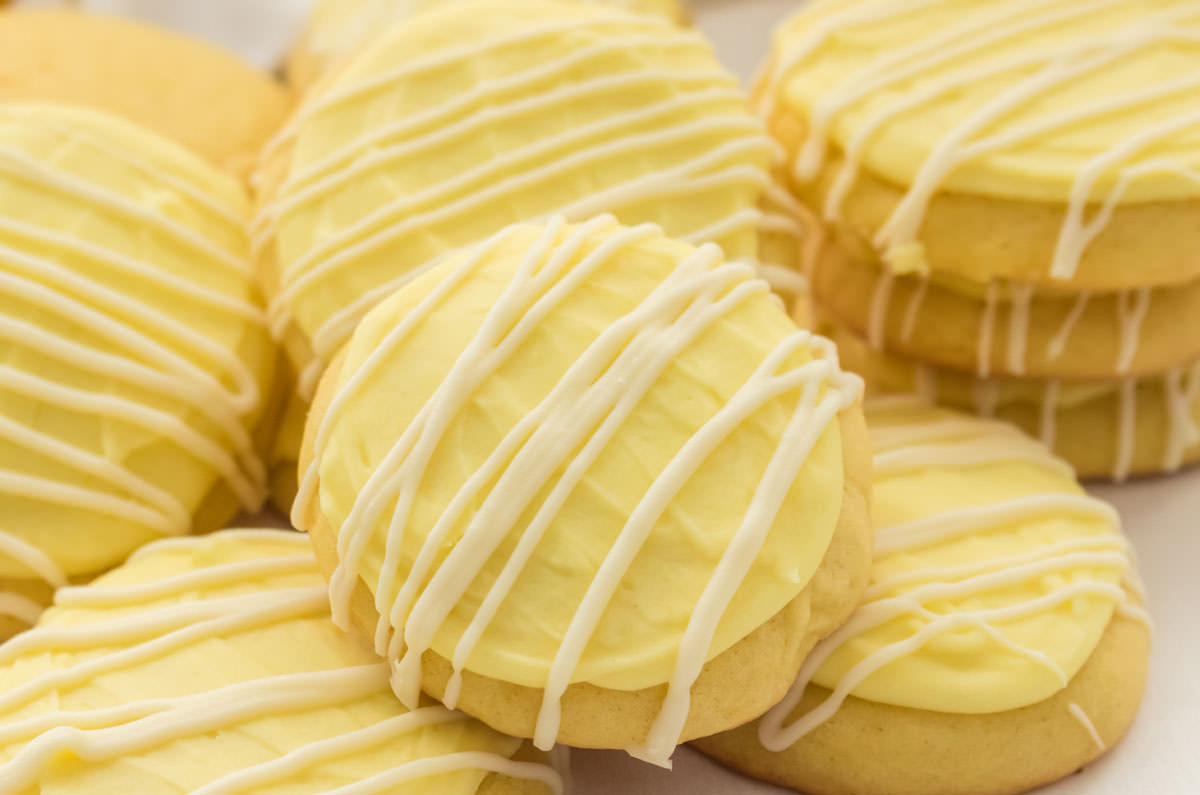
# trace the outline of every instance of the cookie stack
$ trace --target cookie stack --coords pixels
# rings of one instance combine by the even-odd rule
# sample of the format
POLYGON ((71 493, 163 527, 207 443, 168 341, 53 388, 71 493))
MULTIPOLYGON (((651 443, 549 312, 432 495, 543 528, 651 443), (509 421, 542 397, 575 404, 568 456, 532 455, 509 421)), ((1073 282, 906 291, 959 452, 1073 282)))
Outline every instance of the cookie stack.
POLYGON ((1185 33, 1200 17, 1188 3, 984 2, 814 3, 780 28, 757 89, 759 108, 789 153, 791 186, 820 221, 821 248, 811 261, 815 296, 850 365, 881 391, 919 391, 942 403, 1009 420, 1046 441, 1086 476, 1113 477, 1174 470, 1200 456, 1200 256, 1200 156, 1196 97, 1200 50, 1185 33))

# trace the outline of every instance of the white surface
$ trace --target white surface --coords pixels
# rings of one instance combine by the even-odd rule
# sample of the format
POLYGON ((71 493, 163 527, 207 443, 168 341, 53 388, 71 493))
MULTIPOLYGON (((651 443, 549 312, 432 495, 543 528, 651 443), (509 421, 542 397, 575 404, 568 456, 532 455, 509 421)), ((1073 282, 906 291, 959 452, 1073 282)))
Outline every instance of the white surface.
MULTIPOLYGON (((1149 689, 1138 719, 1127 739, 1110 754, 1081 773, 1042 791, 1044 795, 1200 795, 1200 680, 1197 676, 1200 653, 1200 558, 1200 470, 1177 476, 1093 489, 1118 507, 1139 554, 1157 627, 1149 689)), ((84 0, 81 5, 104 11, 131 10, 157 22, 180 26, 238 49, 248 60, 264 66, 277 62, 308 0, 84 0)), ((748 780, 727 771, 686 747, 677 751, 673 773, 651 767, 618 752, 574 752, 576 795, 778 795, 787 791, 748 780)), ((695 19, 715 43, 719 55, 730 68, 747 80, 764 54, 771 27, 798 4, 793 0, 692 0, 695 19)))

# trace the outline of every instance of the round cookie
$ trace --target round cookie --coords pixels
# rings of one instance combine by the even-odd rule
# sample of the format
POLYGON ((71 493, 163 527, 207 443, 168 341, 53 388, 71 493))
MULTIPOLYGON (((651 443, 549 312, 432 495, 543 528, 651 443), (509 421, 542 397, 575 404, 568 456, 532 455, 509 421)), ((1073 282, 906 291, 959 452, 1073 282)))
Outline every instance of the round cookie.
MULTIPOLYGON (((626 223, 652 222, 691 242, 718 242, 730 257, 757 261, 782 294, 803 291, 793 261, 801 233, 793 199, 775 183, 778 148, 752 114, 735 78, 718 63, 704 37, 657 17, 583 2, 458 2, 400 23, 311 96, 264 155, 257 240, 276 333, 299 373, 300 417, 321 372, 369 307, 455 249, 481 240, 509 224, 562 213, 576 221, 609 211, 626 223)), ((282 450, 275 469, 295 468, 295 449, 282 450)))
POLYGON ((357 639, 345 636, 331 623, 323 581, 307 537, 297 533, 271 530, 228 530, 206 537, 158 542, 141 549, 124 565, 87 586, 64 589, 36 626, 0 650, 0 777, 6 793, 89 793, 122 791, 148 795, 188 792, 210 795, 252 792, 276 795, 353 790, 436 795, 553 795, 564 792, 560 775, 520 741, 500 735, 461 714, 427 703, 410 712, 395 701, 388 687, 388 667, 357 639))
POLYGON ((812 290, 824 313, 880 349, 941 367, 975 374, 1074 379, 1109 379, 1118 377, 1157 375, 1200 358, 1200 280, 1159 288, 1146 287, 1111 293, 1056 291, 1018 283, 992 282, 988 287, 950 276, 895 275, 831 229, 832 240, 821 246, 813 272, 812 290))
POLYGON ((864 376, 874 392, 918 392, 942 404, 1011 422, 1040 439, 1074 467, 1080 477, 1124 480, 1130 476, 1174 471, 1200 459, 1200 363, 1178 368, 1160 376, 1094 381, 1004 378, 983 379, 872 350, 852 333, 834 329, 833 334, 845 367, 864 376))
POLYGON ((1178 40, 1178 28, 1200 21, 1200 12, 1185 2, 1166 2, 1151 9, 1134 2, 1098 5, 1084 0, 1053 4, 988 0, 845 4, 826 0, 809 4, 778 29, 757 93, 771 130, 789 151, 794 189, 846 238, 856 238, 896 273, 943 273, 983 284, 998 278, 1041 286, 1110 291, 1179 284, 1200 278, 1200 163, 1195 137, 1200 124, 1193 99, 1200 70, 1200 46, 1178 40))
POLYGON ((244 176, 252 169, 262 145, 282 124, 291 104, 281 85, 223 50, 179 34, 111 16, 90 15, 72 11, 14 10, 0 13, 0 102, 25 101, 51 102, 90 107, 114 113, 184 144, 222 169, 244 176))
POLYGON ((583 224, 516 225, 440 264, 373 309, 323 378, 306 429, 294 522, 311 533, 330 586, 335 619, 374 635, 377 650, 395 662, 397 695, 410 704, 421 689, 512 735, 585 747, 625 748, 652 762, 664 764, 679 741, 744 723, 780 699, 811 645, 841 623, 862 588, 868 564, 865 447, 856 406, 859 379, 839 372, 831 345, 792 325, 747 263, 725 262, 715 244, 697 248, 665 238, 654 226, 624 227, 603 216, 583 224))
POLYGON ((790 695, 758 722, 694 743, 701 750, 740 771, 813 794, 922 795, 933 792, 1000 795, 1025 791, 1071 774, 1117 742, 1133 720, 1144 690, 1150 641, 1149 620, 1139 605, 1137 577, 1114 509, 1083 494, 1067 466, 1011 426, 933 408, 910 396, 867 400, 867 421, 875 451, 876 477, 872 516, 876 525, 876 555, 866 599, 847 623, 815 648, 790 695))
MULTIPOLYGON (((311 11, 304 31, 289 55, 285 69, 288 81, 296 89, 302 90, 312 87, 317 81, 346 63, 384 31, 416 14, 438 9, 447 4, 444 0, 343 0, 320 0, 311 11)), ((580 0, 584 2, 599 2, 636 12, 656 14, 680 24, 686 20, 686 11, 676 0, 580 0)))
POLYGON ((263 300, 252 273, 246 229, 250 201, 239 183, 173 142, 102 112, 48 105, 0 104, 0 437, 0 611, 3 636, 33 619, 53 587, 103 572, 155 537, 220 528, 240 508, 257 510, 266 490, 259 450, 264 447, 276 349, 268 334, 263 300))

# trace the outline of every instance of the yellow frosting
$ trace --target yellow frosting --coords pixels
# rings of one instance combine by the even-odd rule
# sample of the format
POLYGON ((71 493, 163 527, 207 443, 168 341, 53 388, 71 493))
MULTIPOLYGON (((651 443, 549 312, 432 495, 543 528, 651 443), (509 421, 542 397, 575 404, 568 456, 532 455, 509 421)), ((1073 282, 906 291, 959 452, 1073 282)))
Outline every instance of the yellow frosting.
POLYGON ((776 34, 775 76, 782 100, 806 117, 836 106, 826 137, 844 151, 855 136, 880 120, 857 159, 871 172, 900 185, 911 185, 942 142, 956 153, 984 139, 1006 137, 1079 110, 1080 116, 1004 143, 954 165, 941 183, 944 190, 1025 200, 1062 201, 1069 197, 1078 176, 1096 160, 1159 125, 1172 127, 1102 167, 1087 196, 1099 200, 1111 194, 1124 169, 1138 168, 1124 194, 1126 202, 1200 197, 1200 118, 1195 113, 1200 44, 1186 32, 1200 23, 1200 11, 1181 0, 1147 2, 962 0, 922 3, 817 1, 788 21, 776 34), (1027 95, 957 144, 949 143, 958 129, 1017 91, 1027 95), (1043 72, 1063 67, 1062 79, 1047 77, 1043 72), (856 86, 872 87, 860 97, 853 92, 856 86))
POLYGON ((509 761, 521 743, 439 706, 419 709, 429 723, 386 730, 407 712, 387 689, 387 665, 331 624, 322 580, 306 536, 284 531, 246 530, 151 545, 89 586, 67 589, 34 629, 0 650, 0 791, 7 793, 190 793, 237 772, 261 775, 287 753, 299 759, 292 769, 235 786, 227 782, 211 791, 274 794, 322 792, 402 769, 405 763, 473 751, 443 772, 372 790, 406 794, 473 795, 489 769, 476 766, 480 751, 499 766, 553 782, 558 775, 544 766, 509 761), (242 708, 269 693, 286 691, 288 698, 235 717, 220 717, 221 710, 242 708), (307 688, 288 685, 288 675, 317 675, 307 688), (57 750, 56 739, 65 735, 78 751, 57 750), (320 751, 330 740, 343 743, 339 750, 320 751), (240 696, 221 689, 241 686, 240 696), (375 738, 353 732, 382 731, 375 738), (57 751, 36 758, 48 745, 57 751))
MULTIPOLYGON (((309 56, 317 59, 316 68, 309 68, 304 76, 308 83, 326 69, 336 66, 359 52, 375 38, 395 24, 417 14, 433 11, 448 4, 446 0, 320 0, 310 13, 306 30, 305 48, 309 56)), ((682 22, 685 15, 683 8, 674 0, 581 0, 581 2, 597 2, 639 12, 658 14, 673 21, 682 22)), ((294 80, 296 75, 288 74, 294 80)))
POLYGON ((867 598, 848 627, 889 599, 910 600, 899 615, 844 638, 820 666, 812 681, 833 690, 855 665, 929 627, 932 617, 918 612, 918 605, 940 617, 976 613, 988 626, 966 625, 934 633, 929 641, 883 665, 850 690, 855 697, 907 707, 954 713, 991 713, 1039 702, 1059 691, 1090 656, 1122 598, 1113 588, 1132 572, 1115 513, 1102 504, 1069 500, 1084 493, 1068 470, 1035 442, 1007 426, 928 406, 914 400, 888 398, 867 402, 867 415, 878 467, 872 509, 878 547, 867 598), (1001 512, 1037 495, 1068 498, 1069 504, 1051 505, 1029 512, 999 513, 969 528, 955 512, 992 505, 1001 512), (1039 605, 1019 616, 982 613, 1023 606, 1083 582, 1099 587, 1093 592, 1077 594, 1059 603, 1039 605), (1014 572, 1011 582, 977 582, 957 594, 919 593, 931 583, 962 583, 977 575, 1014 572), (922 541, 910 532, 906 542, 897 538, 910 523, 926 523, 935 533, 922 541), (974 464, 955 460, 953 451, 965 449, 979 456, 974 464), (938 527, 963 530, 937 538, 938 527), (1057 560, 1062 563, 1040 571, 1034 567, 1057 560), (910 465, 897 465, 898 458, 908 455, 910 465))
MULTIPOLYGON (((506 681, 539 688, 586 590, 632 512, 680 448, 725 405, 770 352, 796 329, 762 284, 683 348, 639 400, 557 511, 468 660, 468 670, 506 681)), ((796 405, 796 392, 785 392, 752 411, 698 465, 657 521, 605 610, 571 679, 614 689, 633 690, 668 682, 683 635, 701 594, 738 527, 796 405)), ((445 430, 415 491, 398 556, 397 581, 405 581, 417 550, 456 493, 495 449, 503 436, 538 405, 597 337, 646 299, 696 249, 649 232, 605 259, 537 322, 531 335, 473 390, 445 430)), ((340 532, 364 483, 445 378, 544 230, 518 225, 499 235, 475 267, 444 296, 346 400, 330 422, 328 442, 319 452, 319 507, 340 532)), ((710 660, 764 623, 804 589, 824 556, 839 516, 844 475, 839 424, 831 422, 823 430, 790 488, 760 550, 720 622, 706 656, 710 660)), ((374 309, 357 329, 336 380, 343 388, 391 331, 447 277, 470 260, 460 254, 415 281, 374 309)), ((443 622, 431 648, 448 659, 517 542, 576 452, 568 455, 519 515, 502 543, 443 622)), ((378 589, 388 519, 373 524, 359 572, 371 589, 378 589)), ((597 222, 564 264, 566 274, 623 230, 612 222, 597 222)), ((444 550, 448 553, 485 496, 503 500, 509 496, 492 482, 471 502, 475 508, 455 524, 444 550)), ((805 345, 789 354, 784 369, 812 362, 815 352, 805 345)), ((559 246, 580 228, 566 227, 553 238, 559 246)), ((747 284, 749 268, 721 290, 747 284)), ((821 395, 832 386, 815 381, 821 395)), ((556 280, 536 290, 543 296, 556 280)))
POLYGON ((311 363, 310 347, 327 362, 368 308, 455 248, 480 240, 508 224, 561 212, 576 220, 611 211, 627 223, 654 221, 675 236, 717 241, 731 257, 756 257, 758 205, 771 178, 767 170, 775 147, 748 110, 734 78, 720 66, 704 38, 653 15, 637 15, 602 6, 532 0, 516 4, 487 1, 451 4, 398 25, 317 92, 265 159, 266 198, 261 219, 266 273, 274 291, 273 321, 285 328, 289 316, 298 328, 287 345, 299 369, 311 363))
MULTIPOLYGON (((249 210, 247 196, 234 180, 172 143, 122 120, 98 112, 43 105, 0 105, 0 514, 3 533, 42 551, 68 575, 90 574, 118 563, 133 549, 158 535, 187 532, 192 517, 216 486, 226 483, 248 508, 259 504, 263 482, 250 435, 261 414, 275 359, 261 299, 251 274, 245 225, 249 210)), ((33 577, 28 564, 0 552, 0 576, 33 577)), ((229 495, 208 521, 223 522, 237 507, 229 495)))

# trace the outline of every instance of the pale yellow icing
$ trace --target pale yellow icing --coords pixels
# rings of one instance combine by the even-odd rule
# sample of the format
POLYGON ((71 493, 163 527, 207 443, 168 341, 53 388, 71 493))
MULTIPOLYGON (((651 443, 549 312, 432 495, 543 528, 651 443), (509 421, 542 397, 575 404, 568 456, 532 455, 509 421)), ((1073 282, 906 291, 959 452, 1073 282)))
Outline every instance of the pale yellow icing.
POLYGON ((376 648, 400 660, 398 692, 409 694, 425 643, 460 669, 547 690, 537 740, 553 741, 557 698, 569 681, 630 690, 671 682, 668 713, 646 756, 664 761, 679 738, 670 728, 701 665, 759 627, 803 590, 824 556, 840 512, 844 473, 836 413, 856 398, 859 382, 838 372, 825 342, 795 328, 747 264, 722 263, 719 249, 674 243, 652 227, 624 228, 604 217, 584 225, 515 226, 417 279, 371 312, 355 332, 337 379, 338 391, 314 438, 317 468, 306 475, 297 501, 299 522, 319 471, 318 505, 339 534, 340 564, 331 584, 335 617, 344 621, 355 574, 366 580, 382 616, 376 648))
MULTIPOLYGON (((417 14, 435 10, 446 5, 449 0, 320 0, 311 11, 306 28, 307 39, 304 45, 311 55, 321 60, 321 71, 333 68, 359 52, 392 26, 417 14)), ((684 16, 683 8, 674 0, 580 0, 584 2, 598 2, 638 12, 653 13, 675 21, 682 21, 684 16)))
POLYGON ((0 426, 0 529, 10 543, 0 544, 0 577, 38 577, 59 585, 66 576, 93 573, 118 563, 133 549, 158 535, 187 533, 194 513, 214 487, 222 486, 246 509, 260 505, 265 477, 252 440, 275 360, 261 297, 252 279, 247 235, 248 199, 239 185, 183 149, 131 124, 97 112, 44 105, 0 106, 0 426), (59 570, 51 577, 34 552, 59 570))
POLYGON ((1115 509, 1084 494, 1068 468, 1040 445, 1010 426, 929 406, 914 397, 868 399, 867 416, 877 465, 871 514, 876 528, 876 552, 868 594, 853 617, 814 650, 789 698, 765 717, 760 735, 770 749, 786 747, 831 715, 846 696, 919 709, 953 713, 993 713, 1037 703, 1060 691, 1091 655, 1116 609, 1145 618, 1140 609, 1130 604, 1125 590, 1138 584, 1115 509), (809 680, 834 692, 827 702, 789 725, 787 718, 809 680))
POLYGON ((473 795, 488 772, 495 771, 530 781, 531 791, 562 792, 559 774, 544 765, 511 760, 520 743, 439 705, 408 712, 388 691, 387 665, 331 624, 324 585, 306 536, 292 532, 247 530, 157 543, 140 550, 127 564, 87 586, 60 590, 57 605, 44 614, 38 626, 0 649, 0 793, 110 793, 299 794, 319 792, 473 795))
POLYGON ((749 111, 735 79, 718 64, 706 39, 652 15, 636 15, 596 5, 543 2, 502 3, 493 1, 450 5, 400 24, 312 96, 268 150, 264 162, 265 201, 256 233, 275 292, 271 320, 302 373, 301 390, 308 393, 321 369, 372 305, 427 269, 450 250, 481 240, 509 223, 561 214, 579 220, 610 211, 628 223, 654 221, 679 238, 718 242, 730 257, 756 259, 761 198, 772 180, 768 169, 778 149, 749 111))
MULTIPOLYGON (((872 131, 855 158, 868 170, 900 185, 911 185, 944 145, 989 110, 1005 104, 1004 112, 954 141, 955 165, 940 181, 945 190, 1029 200, 1062 201, 1071 197, 1081 174, 1101 164, 1085 193, 1094 200, 1105 200, 1125 175, 1132 177, 1122 192, 1124 202, 1200 197, 1200 117, 1194 100, 1200 85, 1200 6, 1180 0, 914 0, 819 0, 787 22, 776 34, 778 79, 784 100, 811 118, 818 117, 828 140, 845 151, 866 128, 872 131), (1162 125, 1162 132, 1138 148, 1131 145, 1139 136, 1162 125), (1100 160, 1128 144, 1132 150, 1103 164, 1100 160)), ((815 140, 810 146, 813 154, 827 143, 815 140)))

